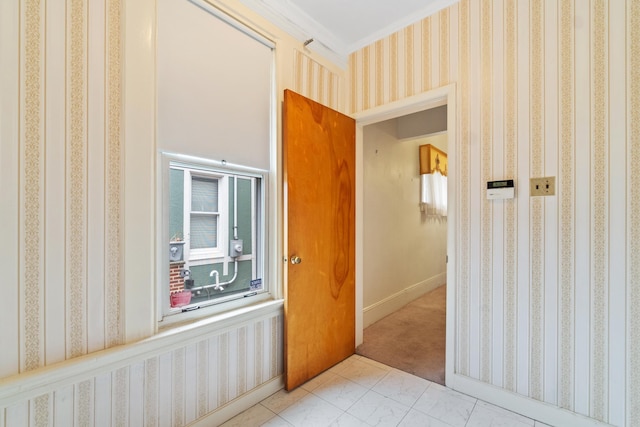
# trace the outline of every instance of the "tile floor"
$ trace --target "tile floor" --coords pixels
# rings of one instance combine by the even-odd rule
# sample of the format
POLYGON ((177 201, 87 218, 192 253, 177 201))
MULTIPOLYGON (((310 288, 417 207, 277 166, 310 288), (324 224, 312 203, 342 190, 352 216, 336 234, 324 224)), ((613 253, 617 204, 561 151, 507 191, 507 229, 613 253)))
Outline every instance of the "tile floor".
POLYGON ((545 426, 541 423, 449 389, 442 386, 360 356, 354 355, 290 393, 281 390, 225 423, 224 427, 270 426, 321 427, 362 426, 471 427, 498 426, 508 427, 545 426))

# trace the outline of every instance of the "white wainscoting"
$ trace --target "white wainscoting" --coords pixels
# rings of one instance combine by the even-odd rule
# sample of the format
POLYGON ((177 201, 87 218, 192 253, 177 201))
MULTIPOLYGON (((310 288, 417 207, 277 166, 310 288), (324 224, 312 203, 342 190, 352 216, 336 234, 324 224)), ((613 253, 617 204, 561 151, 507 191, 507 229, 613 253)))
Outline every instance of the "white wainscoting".
POLYGON ((146 426, 169 425, 174 426, 219 424, 282 388, 283 360, 283 320, 282 301, 273 301, 256 306, 240 315, 223 315, 166 331, 154 337, 135 343, 116 347, 4 379, 0 381, 0 426, 7 427, 53 425, 103 426, 116 425, 146 426))

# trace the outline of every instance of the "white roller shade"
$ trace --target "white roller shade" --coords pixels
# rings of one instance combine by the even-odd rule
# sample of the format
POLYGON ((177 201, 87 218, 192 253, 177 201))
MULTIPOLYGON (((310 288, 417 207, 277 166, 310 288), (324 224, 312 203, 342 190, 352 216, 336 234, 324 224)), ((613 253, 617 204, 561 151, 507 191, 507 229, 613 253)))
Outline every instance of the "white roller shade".
POLYGON ((215 10, 204 2, 181 0, 158 0, 157 70, 158 96, 158 146, 160 150, 196 156, 269 170, 273 56, 272 45, 237 25, 232 26, 214 14, 215 10))

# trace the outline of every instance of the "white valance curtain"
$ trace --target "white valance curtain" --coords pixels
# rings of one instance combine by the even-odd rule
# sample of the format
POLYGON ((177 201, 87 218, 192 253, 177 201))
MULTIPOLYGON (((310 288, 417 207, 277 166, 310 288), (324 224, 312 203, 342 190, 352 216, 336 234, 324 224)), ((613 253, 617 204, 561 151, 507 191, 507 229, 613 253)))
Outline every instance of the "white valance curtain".
POLYGON ((438 216, 447 217, 447 178, 437 170, 430 174, 421 174, 421 188, 420 207, 422 211, 431 216, 438 216))

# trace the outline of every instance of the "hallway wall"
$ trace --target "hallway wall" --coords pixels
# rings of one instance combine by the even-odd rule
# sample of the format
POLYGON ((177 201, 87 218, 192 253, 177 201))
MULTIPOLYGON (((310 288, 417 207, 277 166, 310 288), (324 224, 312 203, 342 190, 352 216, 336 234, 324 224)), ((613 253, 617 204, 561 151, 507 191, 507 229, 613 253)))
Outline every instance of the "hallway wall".
POLYGON ((360 112, 455 82, 459 125, 455 165, 458 180, 456 246, 454 257, 456 276, 456 329, 455 374, 494 386, 485 390, 502 390, 532 399, 614 425, 640 425, 640 204, 636 196, 640 191, 640 2, 634 0, 543 0, 462 0, 456 4, 356 52, 350 56, 351 112, 360 112), (490 202, 485 197, 486 181, 507 178, 516 179, 516 199, 490 202), (556 197, 529 197, 529 177, 556 176, 556 197))
POLYGON ((366 126, 364 130, 363 158, 364 188, 364 226, 363 233, 364 245, 363 298, 364 314, 363 319, 365 327, 394 311, 427 292, 446 282, 446 251, 447 225, 446 218, 427 216, 421 212, 419 205, 420 189, 419 158, 418 154, 420 145, 431 143, 446 150, 446 134, 398 139, 398 121, 394 119, 366 126))

